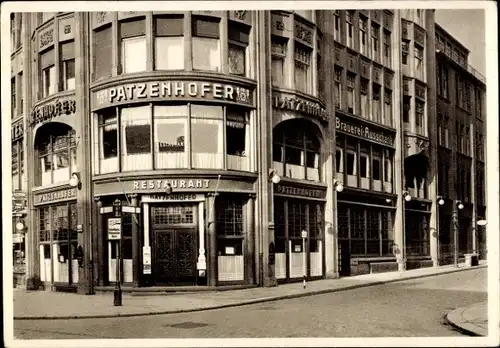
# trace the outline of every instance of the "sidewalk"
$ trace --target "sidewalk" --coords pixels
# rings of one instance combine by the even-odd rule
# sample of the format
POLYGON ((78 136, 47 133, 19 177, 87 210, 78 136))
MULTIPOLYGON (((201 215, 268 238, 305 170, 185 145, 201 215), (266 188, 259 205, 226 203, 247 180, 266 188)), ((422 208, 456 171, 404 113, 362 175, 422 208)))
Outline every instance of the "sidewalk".
POLYGON ((450 324, 459 330, 471 336, 488 336, 488 306, 487 302, 481 302, 467 307, 454 309, 447 315, 447 319, 450 324))
POLYGON ((245 305, 283 299, 294 298, 353 289, 361 287, 462 271, 472 270, 488 266, 485 261, 481 261, 479 265, 468 269, 463 263, 457 268, 452 265, 448 265, 435 268, 424 268, 402 272, 391 272, 356 276, 337 279, 325 279, 308 282, 305 290, 301 282, 285 284, 270 288, 261 287, 239 290, 205 292, 184 294, 180 293, 151 296, 134 296, 124 293, 122 299, 123 306, 115 307, 113 303, 113 294, 83 295, 45 291, 28 291, 14 288, 14 319, 65 319, 118 317, 189 312, 245 305))

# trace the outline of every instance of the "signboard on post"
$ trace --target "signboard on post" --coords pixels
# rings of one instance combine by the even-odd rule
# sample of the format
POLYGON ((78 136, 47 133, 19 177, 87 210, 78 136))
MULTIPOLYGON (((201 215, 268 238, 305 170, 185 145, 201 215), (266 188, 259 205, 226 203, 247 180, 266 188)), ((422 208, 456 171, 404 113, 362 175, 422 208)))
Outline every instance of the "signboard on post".
POLYGON ((144 246, 143 249, 143 274, 151 274, 151 247, 149 246, 144 246))
POLYGON ((121 218, 109 218, 108 221, 108 240, 120 240, 121 238, 121 218))

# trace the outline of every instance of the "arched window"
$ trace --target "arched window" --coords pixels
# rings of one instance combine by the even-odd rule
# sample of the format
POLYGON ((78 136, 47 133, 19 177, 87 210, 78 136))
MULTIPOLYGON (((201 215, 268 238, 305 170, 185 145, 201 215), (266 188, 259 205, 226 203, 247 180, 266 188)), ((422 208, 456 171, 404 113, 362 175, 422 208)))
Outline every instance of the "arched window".
POLYGON ((282 123, 275 127, 273 134, 273 156, 274 166, 278 173, 286 177, 316 181, 320 181, 319 159, 320 151, 319 129, 311 122, 303 120, 290 120, 282 123))
POLYGON ((72 172, 76 171, 76 142, 75 131, 70 127, 61 123, 50 123, 40 128, 37 133, 37 137, 35 141, 35 147, 38 153, 38 161, 39 165, 36 180, 37 185, 45 185, 67 181, 69 180, 72 172))

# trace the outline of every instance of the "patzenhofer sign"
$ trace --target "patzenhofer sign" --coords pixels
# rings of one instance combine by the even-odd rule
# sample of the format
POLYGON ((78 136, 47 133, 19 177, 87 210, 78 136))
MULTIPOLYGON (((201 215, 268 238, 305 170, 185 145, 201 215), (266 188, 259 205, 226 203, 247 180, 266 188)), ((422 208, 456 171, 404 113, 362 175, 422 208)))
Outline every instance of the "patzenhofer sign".
POLYGON ((253 103, 253 94, 251 90, 245 87, 236 85, 231 83, 203 81, 156 80, 152 81, 124 84, 103 89, 98 91, 93 94, 93 109, 99 109, 107 106, 138 102, 145 102, 158 100, 184 101, 201 100, 220 101, 247 105, 252 107, 253 103))

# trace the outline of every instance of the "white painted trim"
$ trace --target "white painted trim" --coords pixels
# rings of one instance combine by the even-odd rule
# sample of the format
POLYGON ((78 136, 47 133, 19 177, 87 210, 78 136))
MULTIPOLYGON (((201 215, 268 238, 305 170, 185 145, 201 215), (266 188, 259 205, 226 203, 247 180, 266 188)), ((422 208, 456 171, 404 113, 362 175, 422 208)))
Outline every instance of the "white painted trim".
MULTIPOLYGON (((181 193, 177 193, 177 195, 190 196, 194 196, 194 198, 192 199, 175 199, 176 194, 172 194, 171 197, 173 198, 163 199, 154 198, 155 195, 145 195, 142 196, 141 201, 143 203, 160 203, 183 202, 187 202, 185 203, 194 202, 201 202, 205 201, 205 194, 198 194, 182 192, 181 193)), ((164 196, 162 195, 156 195, 157 196, 164 196)), ((168 196, 165 195, 165 197, 169 197, 168 196)))
POLYGON ((199 241, 199 254, 198 258, 197 269, 202 270, 206 270, 207 266, 206 265, 206 252, 204 246, 204 236, 205 228, 204 230, 205 225, 204 220, 204 201, 201 201, 198 206, 198 219, 199 227, 198 225, 199 241))
POLYGON ((149 221, 149 205, 148 203, 144 203, 143 207, 143 211, 144 221, 143 219, 144 225, 144 246, 150 246, 149 237, 150 230, 149 221))

